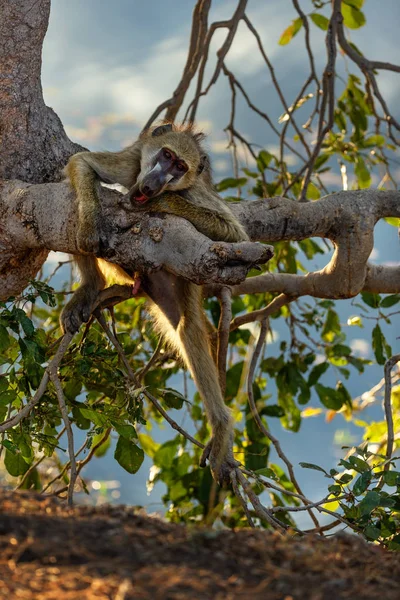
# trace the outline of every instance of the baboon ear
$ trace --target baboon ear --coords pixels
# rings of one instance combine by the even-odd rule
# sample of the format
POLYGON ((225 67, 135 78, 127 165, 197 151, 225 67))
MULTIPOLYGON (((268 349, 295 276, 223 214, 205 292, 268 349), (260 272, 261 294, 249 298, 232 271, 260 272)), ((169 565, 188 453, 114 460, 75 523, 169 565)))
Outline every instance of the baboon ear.
POLYGON ((169 124, 165 124, 157 127, 153 130, 152 135, 153 137, 157 137, 162 135, 168 132, 172 131, 173 126, 172 125, 170 122, 169 124))
POLYGON ((199 175, 205 170, 207 170, 210 166, 210 164, 209 159, 207 155, 203 155, 200 157, 200 161, 197 173, 199 175))

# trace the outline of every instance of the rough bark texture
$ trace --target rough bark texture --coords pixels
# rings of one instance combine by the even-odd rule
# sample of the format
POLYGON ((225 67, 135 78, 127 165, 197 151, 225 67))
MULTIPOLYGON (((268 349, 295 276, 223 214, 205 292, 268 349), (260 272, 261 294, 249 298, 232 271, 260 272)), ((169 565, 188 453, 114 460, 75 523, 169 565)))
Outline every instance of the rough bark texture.
MULTIPOLYGON (((271 256, 270 247, 252 243, 232 244, 213 242, 201 234, 187 221, 168 215, 150 215, 126 211, 119 202, 121 196, 116 192, 102 189, 102 257, 121 266, 129 272, 152 272, 163 268, 197 283, 241 284, 233 289, 233 293, 278 292, 294 296, 307 295, 328 298, 350 298, 363 290, 392 293, 400 290, 400 268, 368 265, 368 259, 373 247, 373 233, 376 222, 383 217, 400 217, 400 192, 376 191, 342 192, 309 204, 299 204, 283 198, 275 198, 239 204, 232 207, 253 240, 267 242, 282 240, 298 241, 310 237, 325 237, 333 240, 335 249, 332 258, 322 270, 305 276, 286 274, 266 274, 243 281, 251 264, 266 262, 271 256)), ((48 249, 76 253, 77 213, 74 198, 68 183, 56 183, 33 185, 14 181, 5 183, 0 189, 0 278, 2 299, 21 292, 30 278, 34 277, 46 257, 48 249)))
POLYGON ((71 155, 82 149, 79 145, 72 143, 66 135, 62 123, 53 110, 45 105, 42 94, 41 79, 41 48, 47 28, 50 8, 50 0, 20 0, 16 1, 0 0, 0 179, 21 179, 25 181, 38 183, 60 179, 61 170, 71 155))
MULTIPOLYGON (((149 273, 163 268, 199 284, 214 282, 233 284, 244 280, 251 265, 265 262, 273 255, 270 247, 252 243, 232 244, 212 241, 201 234, 187 221, 168 215, 149 215, 141 213, 127 212, 119 206, 118 201, 121 197, 118 193, 103 189, 102 196, 102 221, 104 228, 101 233, 102 250, 99 255, 131 272, 149 273)), ((12 180, 0 186, 0 299, 5 299, 22 291, 29 280, 34 277, 45 259, 49 250, 77 253, 76 235, 78 213, 72 191, 67 183, 32 185, 12 180)))
POLYGON ((379 219, 387 217, 400 217, 400 192, 369 190, 340 192, 312 203, 300 204, 284 198, 274 198, 237 205, 234 210, 247 229, 252 239, 267 242, 286 240, 297 241, 312 237, 326 237, 334 243, 334 253, 328 264, 321 270, 304 276, 288 274, 269 274, 252 278, 233 289, 233 293, 278 292, 293 296, 310 295, 317 297, 337 299, 354 297, 362 290, 385 293, 397 293, 400 289, 400 267, 376 266, 367 263, 373 247, 374 227, 379 219))

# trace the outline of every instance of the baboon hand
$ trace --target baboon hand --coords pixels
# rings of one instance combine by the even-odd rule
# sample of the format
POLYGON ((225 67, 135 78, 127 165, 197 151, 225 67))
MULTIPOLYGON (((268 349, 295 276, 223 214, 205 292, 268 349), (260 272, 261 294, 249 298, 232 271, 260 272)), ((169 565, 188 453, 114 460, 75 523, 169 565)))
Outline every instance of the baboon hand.
POLYGON ((77 290, 71 299, 64 308, 61 314, 60 320, 62 329, 64 333, 76 333, 83 322, 87 322, 91 316, 94 305, 93 293, 83 285, 82 287, 77 290))

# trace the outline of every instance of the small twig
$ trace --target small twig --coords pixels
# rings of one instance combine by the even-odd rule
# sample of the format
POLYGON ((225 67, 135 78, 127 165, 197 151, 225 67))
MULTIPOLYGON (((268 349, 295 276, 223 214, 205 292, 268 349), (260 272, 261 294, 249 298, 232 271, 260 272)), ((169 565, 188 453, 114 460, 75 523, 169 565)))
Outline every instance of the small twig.
POLYGON ((334 528, 338 526, 342 521, 338 519, 337 519, 326 525, 322 526, 318 528, 315 528, 304 530, 303 534, 312 534, 317 533, 321 534, 334 528))
POLYGON ((236 470, 233 470, 231 474, 231 481, 233 490, 242 507, 245 514, 249 523, 250 527, 254 528, 255 526, 251 515, 245 499, 241 493, 237 481, 237 477, 236 470))
MULTIPOLYGON (((299 494, 305 498, 295 476, 293 466, 282 450, 279 440, 268 431, 264 425, 259 414, 255 403, 253 389, 253 379, 259 356, 263 347, 266 337, 268 329, 268 324, 267 320, 261 321, 261 328, 258 341, 254 350, 250 365, 248 376, 248 383, 247 387, 249 404, 254 419, 263 435, 272 442, 278 455, 285 464, 288 470, 289 476, 292 483, 299 494)), ((319 527, 319 523, 311 509, 306 507, 312 520, 317 527, 319 527)), ((308 505, 312 503, 303 500, 304 504, 308 505)))
POLYGON ((39 386, 34 396, 17 414, 0 424, 0 433, 1 433, 13 427, 22 421, 40 401, 43 396, 50 378, 50 370, 55 369, 56 371, 64 355, 73 336, 73 334, 65 334, 55 355, 45 371, 39 386))
MULTIPOLYGON (((128 377, 137 387, 141 387, 139 382, 129 363, 121 345, 108 326, 103 315, 97 309, 96 316, 100 325, 114 346, 123 364, 128 377)), ((172 427, 187 439, 202 449, 204 448, 204 445, 189 434, 174 421, 166 412, 155 397, 151 393, 146 390, 143 390, 142 394, 149 399, 158 411, 172 427)))
POLYGON ((233 42, 239 23, 243 17, 247 4, 247 0, 239 0, 235 11, 231 19, 227 21, 214 22, 209 29, 204 44, 197 82, 197 84, 194 98, 187 108, 184 120, 189 116, 189 121, 194 122, 196 115, 199 102, 201 97, 207 94, 212 85, 214 85, 218 78, 221 71, 224 60, 233 42), (228 33, 222 45, 217 52, 218 61, 213 74, 205 90, 202 90, 205 70, 208 59, 209 48, 211 43, 212 38, 215 32, 218 28, 228 28, 228 33))
POLYGON ((236 469, 236 475, 242 487, 249 499, 258 517, 265 520, 275 529, 282 533, 286 532, 289 527, 270 514, 269 510, 264 507, 261 503, 258 497, 253 490, 250 484, 244 475, 240 471, 239 469, 236 469))
POLYGON ((273 314, 283 306, 295 300, 297 296, 290 296, 283 293, 273 299, 267 306, 262 309, 241 315, 232 320, 230 327, 231 332, 236 329, 242 325, 252 322, 262 321, 266 319, 273 314))
POLYGON ((187 60, 180 80, 175 90, 170 98, 159 105, 148 120, 143 129, 147 129, 162 112, 166 109, 165 121, 174 121, 184 100, 186 93, 197 70, 205 49, 206 38, 208 30, 208 16, 211 5, 211 0, 198 0, 193 12, 191 34, 187 60))
MULTIPOLYGON (((394 433, 393 418, 391 400, 392 383, 391 376, 391 372, 393 368, 400 360, 400 353, 387 360, 384 367, 385 385, 384 406, 385 416, 387 427, 386 462, 383 468, 384 473, 390 469, 390 460, 392 457, 394 441, 394 433)), ((377 488, 382 488, 384 484, 383 475, 380 479, 377 488)))
MULTIPOLYGON (((23 486, 25 482, 30 475, 48 456, 44 454, 34 463, 33 463, 25 473, 23 477, 15 489, 21 489, 23 486)), ((56 439, 59 440, 61 436, 65 433, 66 430, 64 426, 58 434, 57 433, 56 439)))
POLYGON ((59 405, 64 424, 66 429, 68 442, 68 450, 70 461, 70 478, 68 488, 68 495, 67 497, 68 505, 72 506, 73 502, 73 498, 74 488, 77 477, 77 473, 75 456, 74 441, 73 433, 71 423, 69 419, 63 389, 57 373, 57 367, 52 367, 49 371, 50 378, 56 390, 59 405))
POLYGON ((224 286, 221 290, 219 300, 220 298, 220 303, 221 311, 218 329, 217 367, 218 365, 219 380, 222 394, 224 397, 226 385, 227 355, 229 342, 230 324, 232 316, 231 301, 232 294, 229 287, 224 286))
POLYGON ((269 510, 271 513, 280 512, 299 512, 313 508, 318 508, 320 505, 325 504, 336 502, 340 500, 344 500, 348 499, 348 495, 344 495, 339 497, 333 497, 331 498, 328 496, 319 501, 315 502, 309 503, 305 506, 279 506, 270 508, 269 510))
MULTIPOLYGON (((161 349, 164 347, 164 343, 161 337, 151 357, 145 366, 137 372, 137 377, 140 382, 142 382, 145 376, 148 372, 156 363, 161 353, 161 349)), ((115 332, 113 329, 114 336, 117 337, 115 332)))

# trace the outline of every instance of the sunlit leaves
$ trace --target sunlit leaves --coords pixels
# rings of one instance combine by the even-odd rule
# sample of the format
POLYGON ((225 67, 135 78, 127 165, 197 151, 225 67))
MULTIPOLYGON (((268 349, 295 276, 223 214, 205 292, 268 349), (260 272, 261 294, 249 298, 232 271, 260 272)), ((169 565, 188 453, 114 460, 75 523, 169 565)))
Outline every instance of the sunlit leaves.
POLYGON ((328 19, 324 16, 318 13, 312 13, 310 16, 311 19, 316 26, 325 31, 328 29, 329 23, 329 19, 328 19))
POLYGON ((362 156, 358 156, 356 159, 355 168, 355 173, 357 177, 358 186, 360 189, 364 189, 370 187, 371 183, 371 175, 362 156))
POLYGON ((290 118, 290 114, 302 106, 309 100, 314 97, 314 93, 309 93, 298 100, 296 104, 292 105, 288 108, 288 112, 281 115, 278 120, 278 123, 282 123, 288 121, 290 118))
POLYGON ((287 45, 293 38, 298 32, 301 28, 303 24, 303 22, 301 18, 297 18, 297 19, 293 21, 291 25, 284 31, 280 38, 278 43, 281 45, 287 45))
POLYGON ((359 9, 360 2, 356 0, 343 0, 341 8, 342 13, 344 20, 344 25, 352 29, 357 29, 365 25, 366 21, 364 13, 359 9))
POLYGON ((219 192, 234 188, 243 187, 247 182, 247 178, 243 177, 241 178, 228 178, 224 179, 217 184, 216 188, 219 192))
POLYGON ((356 480, 353 487, 353 491, 354 495, 358 496, 365 492, 371 482, 371 471, 367 471, 363 472, 356 480))

